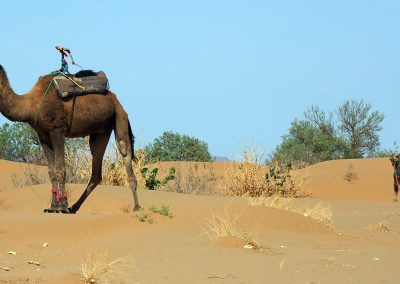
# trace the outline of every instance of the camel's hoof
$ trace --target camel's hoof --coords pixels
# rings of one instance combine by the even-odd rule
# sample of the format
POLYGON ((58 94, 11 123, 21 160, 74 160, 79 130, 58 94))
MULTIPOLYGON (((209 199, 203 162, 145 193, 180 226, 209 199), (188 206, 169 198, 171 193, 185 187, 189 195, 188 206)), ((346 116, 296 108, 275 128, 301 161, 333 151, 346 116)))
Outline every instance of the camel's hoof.
POLYGON ((69 207, 71 208, 68 208, 69 214, 76 214, 77 210, 76 211, 73 207, 69 207))
POLYGON ((395 198, 394 197, 393 202, 398 202, 398 200, 399 199, 395 198))
POLYGON ((45 213, 57 213, 60 211, 58 209, 54 208, 50 208, 52 207, 45 209, 42 211, 45 213))
POLYGON ((70 210, 67 208, 58 207, 54 208, 55 207, 49 207, 51 208, 44 209, 44 213, 57 213, 70 214, 70 210))
POLYGON ((142 208, 138 205, 134 207, 133 211, 140 211, 142 208))

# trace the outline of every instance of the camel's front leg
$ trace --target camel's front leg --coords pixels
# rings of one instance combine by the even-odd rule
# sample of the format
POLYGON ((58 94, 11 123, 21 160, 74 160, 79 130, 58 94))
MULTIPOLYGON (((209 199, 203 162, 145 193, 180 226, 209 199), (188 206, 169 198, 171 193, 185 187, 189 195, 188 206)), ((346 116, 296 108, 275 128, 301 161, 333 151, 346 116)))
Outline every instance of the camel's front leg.
MULTIPOLYGON (((58 188, 58 184, 56 175, 55 166, 55 158, 53 149, 51 144, 50 139, 47 139, 39 138, 41 143, 42 148, 45 154, 48 164, 48 171, 50 179, 52 185, 52 189, 58 188)), ((58 204, 56 201, 56 194, 52 192, 52 199, 50 208, 43 210, 46 212, 55 212, 58 208, 58 204)))
MULTIPOLYGON (((67 196, 65 188, 66 171, 65 164, 65 152, 64 148, 65 138, 65 131, 62 129, 56 129, 50 132, 50 137, 52 148, 48 149, 50 156, 54 156, 54 161, 49 162, 49 157, 47 157, 49 164, 49 173, 52 180, 52 202, 51 207, 44 212, 56 212, 69 213, 68 209, 68 205, 67 196)), ((45 149, 46 156, 48 155, 45 149)))
POLYGON ((393 174, 394 182, 394 195, 393 202, 397 202, 398 201, 398 197, 399 177, 396 176, 396 174, 393 174))

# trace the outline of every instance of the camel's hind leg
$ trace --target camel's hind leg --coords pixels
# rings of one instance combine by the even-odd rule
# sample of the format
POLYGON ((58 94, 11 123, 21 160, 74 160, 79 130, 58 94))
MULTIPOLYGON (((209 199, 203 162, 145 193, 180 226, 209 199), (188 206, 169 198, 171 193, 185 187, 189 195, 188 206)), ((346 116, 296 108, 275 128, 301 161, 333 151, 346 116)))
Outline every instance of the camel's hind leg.
POLYGON ((133 158, 132 152, 133 150, 131 146, 131 143, 126 143, 125 141, 121 140, 117 141, 118 147, 123 159, 127 172, 129 185, 131 189, 133 195, 134 203, 134 211, 136 211, 140 209, 141 208, 139 204, 137 193, 137 180, 133 170, 132 161, 132 156, 133 158))
POLYGON ((118 100, 115 95, 111 95, 116 108, 115 134, 117 147, 122 156, 127 172, 129 185, 132 191, 134 202, 134 209, 135 211, 140 209, 137 193, 137 180, 133 170, 132 161, 134 157, 134 151, 133 146, 134 142, 134 138, 128 118, 127 114, 118 100))
POLYGON ((81 196, 78 200, 73 206, 69 208, 70 213, 76 213, 89 195, 102 180, 102 163, 104 154, 111 134, 111 130, 104 133, 99 133, 91 134, 89 142, 90 146, 91 153, 93 157, 92 162, 92 173, 91 178, 85 190, 81 196))

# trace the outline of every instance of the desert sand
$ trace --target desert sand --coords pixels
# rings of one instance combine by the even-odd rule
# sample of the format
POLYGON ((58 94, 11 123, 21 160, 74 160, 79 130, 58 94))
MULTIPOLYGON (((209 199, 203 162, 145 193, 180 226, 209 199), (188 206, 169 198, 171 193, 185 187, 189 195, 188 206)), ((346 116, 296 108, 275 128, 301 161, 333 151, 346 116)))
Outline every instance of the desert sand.
MULTIPOLYGON (((142 222, 127 210, 133 201, 130 190, 126 188, 100 185, 92 194, 76 215, 46 214, 41 211, 50 204, 50 184, 16 187, 14 182, 17 176, 23 178, 26 165, 0 160, 0 283, 81 283, 81 264, 88 253, 96 251, 108 252, 108 261, 120 258, 129 259, 111 283, 399 283, 400 263, 400 204, 392 202, 392 169, 388 159, 345 160, 324 162, 307 168, 308 174, 306 189, 312 195, 308 198, 296 199, 296 203, 312 205, 321 202, 333 210, 333 227, 329 228, 306 216, 278 209, 248 205, 247 198, 233 198, 217 196, 203 196, 139 189, 139 197, 142 208, 168 206, 173 218, 151 213, 153 223, 142 222), (241 240, 233 237, 213 240, 206 234, 205 219, 226 209, 232 216, 237 216, 237 230, 253 233, 263 250, 245 249, 241 240), (351 182, 344 179, 350 163, 358 177, 351 182), (384 223, 390 231, 386 232, 376 228, 379 223, 384 223), (30 260, 40 265, 29 264, 30 260)), ((72 201, 79 197, 86 185, 68 185, 72 201)), ((225 163, 215 163, 213 167, 217 176, 223 176, 225 163)), ((47 170, 39 167, 39 171, 47 170)))

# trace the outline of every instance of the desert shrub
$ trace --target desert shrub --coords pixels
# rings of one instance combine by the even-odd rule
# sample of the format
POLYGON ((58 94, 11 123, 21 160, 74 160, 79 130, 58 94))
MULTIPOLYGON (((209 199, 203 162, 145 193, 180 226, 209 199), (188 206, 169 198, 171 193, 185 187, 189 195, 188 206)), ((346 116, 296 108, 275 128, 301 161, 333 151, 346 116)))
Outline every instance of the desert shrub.
POLYGON ((175 177, 175 172, 177 170, 173 167, 170 168, 168 174, 162 178, 157 177, 158 172, 158 168, 156 167, 149 171, 149 168, 145 167, 144 166, 141 170, 141 174, 145 181, 145 187, 150 190, 155 190, 160 186, 166 185, 169 181, 174 179, 175 177))
POLYGON ((350 165, 349 163, 348 168, 344 176, 344 179, 348 181, 350 183, 354 182, 357 178, 358 180, 358 175, 356 171, 355 170, 354 166, 351 163, 350 165))
POLYGON ((224 192, 228 195, 233 196, 248 196, 252 197, 261 196, 270 196, 274 194, 278 194, 285 197, 302 197, 307 195, 303 189, 303 184, 306 177, 299 177, 293 172, 291 163, 275 163, 265 164, 263 158, 265 156, 254 148, 244 147, 242 160, 237 164, 232 166, 226 170, 226 182, 223 187, 224 192))
POLYGON ((196 138, 171 132, 164 132, 161 136, 155 139, 154 142, 146 146, 144 149, 145 154, 147 163, 152 163, 160 161, 195 161, 206 162, 211 161, 211 156, 209 152, 207 143, 196 138))
POLYGON ((196 163, 187 167, 187 172, 183 172, 178 169, 175 175, 175 179, 170 182, 160 189, 167 191, 180 193, 202 195, 209 195, 214 193, 215 186, 217 178, 214 176, 212 164, 206 163, 202 163, 200 164, 196 163))

